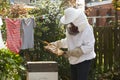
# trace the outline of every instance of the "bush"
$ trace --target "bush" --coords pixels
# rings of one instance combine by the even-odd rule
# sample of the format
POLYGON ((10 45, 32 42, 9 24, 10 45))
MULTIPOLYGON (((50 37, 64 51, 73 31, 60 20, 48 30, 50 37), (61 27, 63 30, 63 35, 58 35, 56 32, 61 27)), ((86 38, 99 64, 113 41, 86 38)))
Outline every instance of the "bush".
POLYGON ((24 66, 22 65, 24 61, 19 55, 20 54, 16 54, 7 49, 1 49, 0 52, 0 80, 23 80, 23 76, 25 75, 25 70, 26 70, 24 66))

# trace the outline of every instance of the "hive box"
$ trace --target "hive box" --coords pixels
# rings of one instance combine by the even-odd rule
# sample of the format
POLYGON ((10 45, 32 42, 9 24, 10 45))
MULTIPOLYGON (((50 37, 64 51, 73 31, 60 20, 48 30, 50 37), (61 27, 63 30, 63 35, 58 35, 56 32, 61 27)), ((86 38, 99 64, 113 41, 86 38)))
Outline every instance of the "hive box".
POLYGON ((58 80, 58 67, 57 62, 51 61, 36 61, 34 62, 27 62, 27 80, 58 80))

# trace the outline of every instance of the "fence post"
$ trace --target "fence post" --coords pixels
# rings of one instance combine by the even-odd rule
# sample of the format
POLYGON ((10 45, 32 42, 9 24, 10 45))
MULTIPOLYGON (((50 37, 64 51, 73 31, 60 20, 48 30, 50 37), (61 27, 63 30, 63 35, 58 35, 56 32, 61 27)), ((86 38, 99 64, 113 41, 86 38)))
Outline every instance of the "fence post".
POLYGON ((115 0, 115 27, 118 27, 118 13, 117 9, 118 5, 117 4, 118 0, 115 0))

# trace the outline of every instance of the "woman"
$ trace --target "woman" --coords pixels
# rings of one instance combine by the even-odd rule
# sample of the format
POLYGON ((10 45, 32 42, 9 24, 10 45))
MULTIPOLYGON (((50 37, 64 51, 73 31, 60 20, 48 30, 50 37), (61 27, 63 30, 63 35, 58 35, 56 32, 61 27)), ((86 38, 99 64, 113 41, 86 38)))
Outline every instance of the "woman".
POLYGON ((54 45, 58 48, 66 48, 69 50, 61 53, 57 53, 60 55, 60 54, 63 55, 68 58, 69 62, 71 66, 71 76, 72 80, 87 80, 88 75, 90 67, 90 64, 93 58, 95 58, 96 55, 94 51, 95 38, 94 37, 93 30, 89 23, 88 22, 87 18, 84 12, 82 11, 84 10, 76 9, 71 7, 66 9, 65 8, 64 15, 60 20, 62 22, 60 23, 67 24, 66 29, 66 37, 63 39, 53 42, 50 43, 54 45))

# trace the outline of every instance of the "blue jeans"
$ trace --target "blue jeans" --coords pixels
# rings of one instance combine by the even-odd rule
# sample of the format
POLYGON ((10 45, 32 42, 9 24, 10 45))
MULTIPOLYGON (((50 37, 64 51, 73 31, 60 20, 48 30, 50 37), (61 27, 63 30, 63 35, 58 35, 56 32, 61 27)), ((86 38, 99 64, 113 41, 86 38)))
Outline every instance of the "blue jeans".
POLYGON ((75 65, 71 65, 71 79, 74 80, 87 80, 89 71, 90 71, 90 66, 92 65, 90 65, 92 60, 87 60, 85 61, 75 65))

